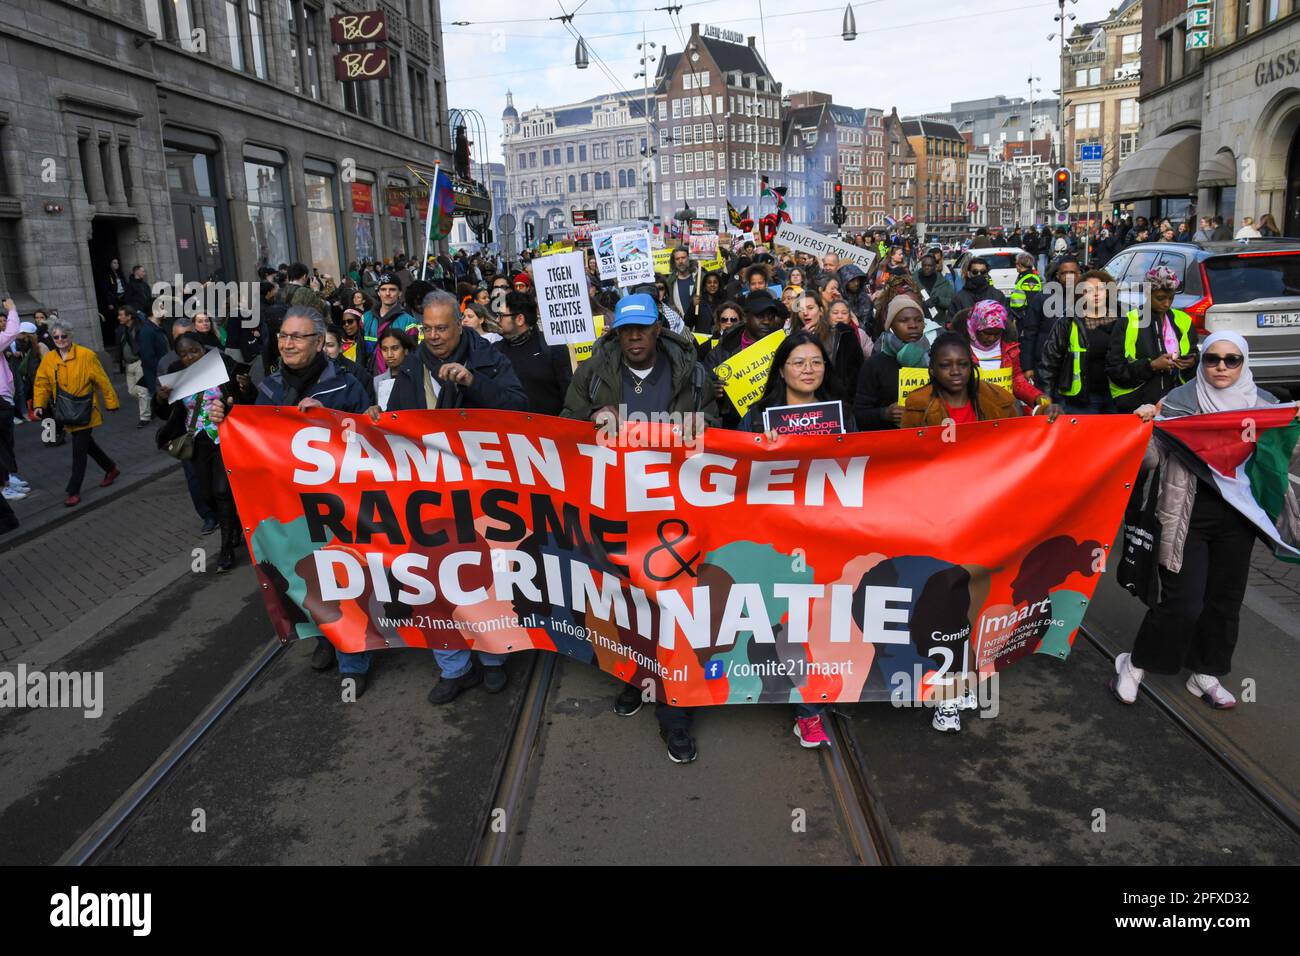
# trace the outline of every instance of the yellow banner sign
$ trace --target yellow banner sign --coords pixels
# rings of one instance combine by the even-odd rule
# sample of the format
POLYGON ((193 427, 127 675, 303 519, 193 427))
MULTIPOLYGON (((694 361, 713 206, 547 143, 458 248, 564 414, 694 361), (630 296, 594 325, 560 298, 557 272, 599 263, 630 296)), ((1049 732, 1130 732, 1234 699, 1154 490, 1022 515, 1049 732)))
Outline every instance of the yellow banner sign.
MULTIPOLYGON (((908 395, 920 388, 930 384, 930 374, 928 368, 901 368, 899 376, 899 396, 898 401, 900 405, 904 404, 908 395)), ((992 371, 984 370, 980 372, 981 379, 1012 392, 1012 370, 1008 368, 1001 368, 992 371)))
POLYGON ((767 381, 774 353, 786 336, 784 329, 768 335, 716 367, 715 372, 732 404, 741 415, 761 397, 767 381))
POLYGON ((722 270, 725 265, 725 261, 719 251, 713 260, 706 260, 700 264, 703 271, 709 272, 722 270))
MULTIPOLYGON (((586 342, 568 345, 572 367, 576 368, 578 364, 592 357, 596 341, 586 342)), ((593 315, 598 340, 603 335, 605 318, 603 314, 597 313, 593 315)))

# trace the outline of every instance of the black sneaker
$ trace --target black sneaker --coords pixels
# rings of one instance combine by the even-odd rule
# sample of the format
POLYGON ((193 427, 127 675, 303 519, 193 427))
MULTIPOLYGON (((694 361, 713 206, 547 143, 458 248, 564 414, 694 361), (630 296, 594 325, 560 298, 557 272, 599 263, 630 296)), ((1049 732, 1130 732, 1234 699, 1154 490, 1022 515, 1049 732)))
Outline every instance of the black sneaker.
POLYGON ((508 676, 504 666, 484 666, 483 671, 483 684, 485 691, 490 694, 495 694, 504 690, 508 682, 508 676))
POLYGON ((151 419, 140 419, 137 423, 137 429, 142 429, 151 426, 151 419))
POLYGON ((213 533, 219 528, 219 524, 215 518, 210 518, 205 521, 200 530, 200 535, 208 535, 213 533))
POLYGON ((637 713, 644 703, 641 690, 637 685, 625 685, 616 697, 613 708, 616 715, 624 717, 629 717, 637 713))
POLYGON ((471 668, 471 670, 457 678, 441 678, 434 686, 428 696, 428 700, 431 704, 438 705, 449 703, 453 700, 463 691, 482 683, 482 676, 477 668, 471 668))
POLYGON ((348 674, 341 674, 341 691, 347 689, 348 681, 354 681, 354 700, 359 700, 364 693, 368 685, 368 673, 350 673, 348 674))
POLYGON ((675 728, 670 731, 661 727, 660 734, 667 744, 667 749, 671 760, 676 763, 686 763, 693 762, 697 756, 697 751, 694 739, 685 728, 675 728))
POLYGON ((323 671, 331 669, 335 665, 336 659, 335 647, 327 642, 318 642, 318 646, 312 654, 311 663, 312 670, 323 671))

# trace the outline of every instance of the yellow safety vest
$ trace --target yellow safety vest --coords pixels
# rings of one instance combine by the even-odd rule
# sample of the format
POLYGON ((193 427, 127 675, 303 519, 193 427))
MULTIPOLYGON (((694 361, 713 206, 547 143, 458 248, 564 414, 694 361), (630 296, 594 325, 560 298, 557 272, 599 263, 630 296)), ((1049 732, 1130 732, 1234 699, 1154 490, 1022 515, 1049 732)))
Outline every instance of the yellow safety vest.
MULTIPOLYGON (((1127 323, 1125 330, 1124 354, 1127 361, 1137 361, 1136 345, 1140 327, 1141 309, 1133 309, 1126 315, 1127 323)), ((1179 344, 1180 354, 1186 355, 1191 353, 1191 343, 1189 337, 1192 327, 1192 321, 1189 315, 1181 310, 1171 309, 1169 314, 1179 334, 1179 344)), ((1113 399, 1135 391, 1142 386, 1122 388, 1110 381, 1110 391, 1113 399)))
POLYGON ((1067 397, 1072 397, 1080 394, 1083 387, 1081 371, 1081 354, 1086 351, 1086 347, 1080 344, 1078 332, 1078 324, 1071 319, 1070 324, 1069 351, 1073 356, 1073 366, 1071 383, 1068 388, 1061 390, 1060 395, 1067 397))
POLYGON ((1027 293, 1041 291, 1042 283, 1038 275, 1031 271, 1025 273, 1017 278, 1014 290, 1009 299, 1011 309, 1023 309, 1027 303, 1027 293))

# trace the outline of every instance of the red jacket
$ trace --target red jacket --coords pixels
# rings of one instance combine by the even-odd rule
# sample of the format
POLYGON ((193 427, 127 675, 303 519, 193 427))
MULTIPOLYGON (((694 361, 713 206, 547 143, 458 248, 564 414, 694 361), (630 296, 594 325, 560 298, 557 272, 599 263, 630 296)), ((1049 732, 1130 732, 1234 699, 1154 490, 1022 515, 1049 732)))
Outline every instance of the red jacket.
MULTIPOLYGON (((1012 369, 1012 391, 1015 398, 1031 408, 1038 404, 1043 395, 1025 376, 1020 363, 1020 344, 1016 342, 1003 342, 1001 346, 1001 367, 1012 369)), ((971 358, 975 367, 979 368, 979 359, 972 348, 971 358)))

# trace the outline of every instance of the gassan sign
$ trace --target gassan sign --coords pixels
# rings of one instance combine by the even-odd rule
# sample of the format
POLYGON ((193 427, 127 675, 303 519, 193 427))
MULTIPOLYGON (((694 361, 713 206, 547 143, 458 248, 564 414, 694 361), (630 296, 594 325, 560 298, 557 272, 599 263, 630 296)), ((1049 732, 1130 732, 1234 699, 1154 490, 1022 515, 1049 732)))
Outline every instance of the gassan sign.
POLYGON ((1283 51, 1258 63, 1255 72, 1256 87, 1260 87, 1296 75, 1300 68, 1300 46, 1289 50, 1283 51))

